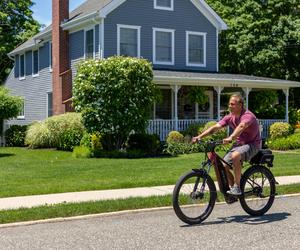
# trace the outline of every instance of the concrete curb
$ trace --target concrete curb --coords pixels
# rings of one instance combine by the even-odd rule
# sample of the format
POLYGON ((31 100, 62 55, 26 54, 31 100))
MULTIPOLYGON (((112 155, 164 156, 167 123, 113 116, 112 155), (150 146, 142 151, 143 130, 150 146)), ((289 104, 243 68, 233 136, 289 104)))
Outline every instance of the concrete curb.
MULTIPOLYGON (((39 224, 54 223, 64 222, 68 221, 85 220, 92 218, 97 218, 113 216, 117 216, 125 214, 133 214, 145 212, 160 211, 173 209, 171 208, 173 207, 169 206, 167 207, 162 207, 146 208, 142 209, 126 210, 114 212, 103 213, 95 214, 83 215, 79 216, 54 218, 42 220, 31 221, 21 222, 2 224, 0 224, 0 229, 4 228, 8 228, 24 226, 39 225, 39 224)), ((286 198, 291 197, 300 196, 300 192, 295 194, 281 195, 276 196, 276 199, 281 198, 286 198)), ((216 202, 217 203, 214 205, 219 205, 226 204, 226 202, 216 202)))

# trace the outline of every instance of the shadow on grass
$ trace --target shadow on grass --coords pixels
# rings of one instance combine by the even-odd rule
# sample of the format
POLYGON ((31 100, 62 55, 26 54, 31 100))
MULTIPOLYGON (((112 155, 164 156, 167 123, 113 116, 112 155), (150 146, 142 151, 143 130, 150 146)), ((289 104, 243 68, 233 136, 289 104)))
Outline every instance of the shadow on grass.
POLYGON ((277 213, 267 214, 261 216, 253 217, 255 216, 245 215, 239 215, 227 217, 220 217, 216 219, 218 220, 204 222, 200 224, 192 225, 183 225, 180 227, 188 227, 199 226, 214 225, 228 223, 233 223, 233 222, 246 224, 251 225, 257 225, 275 222, 284 220, 288 218, 288 216, 291 216, 291 213, 282 212, 281 213, 277 213))
POLYGON ((15 156, 15 154, 4 153, 0 153, 0 158, 6 157, 15 156))

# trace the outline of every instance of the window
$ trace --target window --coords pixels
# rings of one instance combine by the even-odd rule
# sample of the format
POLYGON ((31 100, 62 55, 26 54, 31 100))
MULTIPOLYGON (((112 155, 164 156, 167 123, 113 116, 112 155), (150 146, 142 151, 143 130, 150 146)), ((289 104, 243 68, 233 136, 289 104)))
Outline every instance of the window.
POLYGON ((23 54, 24 55, 20 55, 19 60, 19 78, 20 80, 25 79, 25 55, 23 54))
POLYGON ((52 101, 53 97, 52 92, 48 92, 50 93, 47 93, 47 116, 50 117, 53 115, 53 108, 52 101))
POLYGON ((154 0, 154 8, 156 9, 169 10, 173 11, 174 9, 174 0, 154 0))
POLYGON ((36 50, 32 52, 32 59, 33 57, 32 61, 33 60, 32 64, 33 72, 33 77, 38 76, 39 70, 39 52, 40 51, 36 50))
POLYGON ((20 112, 17 117, 17 119, 25 119, 25 102, 24 100, 22 108, 20 112))
POLYGON ((118 45, 118 55, 121 55, 135 57, 140 57, 140 26, 119 25, 118 26, 118 39, 117 37, 118 45))
POLYGON ((94 52, 94 29, 90 29, 85 31, 85 58, 93 58, 95 57, 94 52))
POLYGON ((49 69, 51 73, 52 71, 52 43, 50 40, 49 45, 49 69))
POLYGON ((155 64, 174 65, 174 35, 175 31, 173 30, 165 29, 153 28, 153 63, 155 64))
POLYGON ((197 32, 193 32, 187 31, 186 34, 186 65, 189 66, 198 66, 205 67, 206 65, 206 33, 197 32))

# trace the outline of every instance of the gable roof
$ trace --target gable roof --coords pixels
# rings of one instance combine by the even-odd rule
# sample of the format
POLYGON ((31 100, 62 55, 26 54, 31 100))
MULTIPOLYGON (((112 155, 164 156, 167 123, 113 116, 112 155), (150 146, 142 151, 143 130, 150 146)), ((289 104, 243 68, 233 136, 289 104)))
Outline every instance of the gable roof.
MULTIPOLYGON (((84 18, 90 18, 98 16, 98 17, 103 18, 127 0, 87 0, 72 11, 69 15, 69 20, 62 25, 66 27, 72 23, 84 18)), ((226 23, 219 17, 215 11, 211 9, 207 3, 203 0, 190 0, 195 6, 218 30, 222 30, 227 29, 226 23)), ((25 50, 38 46, 38 44, 42 42, 40 39, 46 36, 50 36, 52 29, 52 25, 49 25, 43 30, 19 46, 7 55, 12 56, 25 50)))

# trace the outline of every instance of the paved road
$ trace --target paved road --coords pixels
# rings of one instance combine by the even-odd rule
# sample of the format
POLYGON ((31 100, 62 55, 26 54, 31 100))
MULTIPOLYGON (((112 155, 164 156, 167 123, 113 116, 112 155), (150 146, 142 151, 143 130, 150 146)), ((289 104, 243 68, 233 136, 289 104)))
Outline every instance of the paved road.
POLYGON ((273 206, 266 216, 255 218, 250 217, 244 213, 238 203, 229 206, 224 204, 216 206, 212 214, 203 224, 196 226, 187 226, 177 219, 171 209, 156 211, 132 213, 78 220, 7 228, 0 228, 0 249, 110 249, 216 249, 295 249, 299 249, 300 243, 300 196, 277 198, 273 206))

